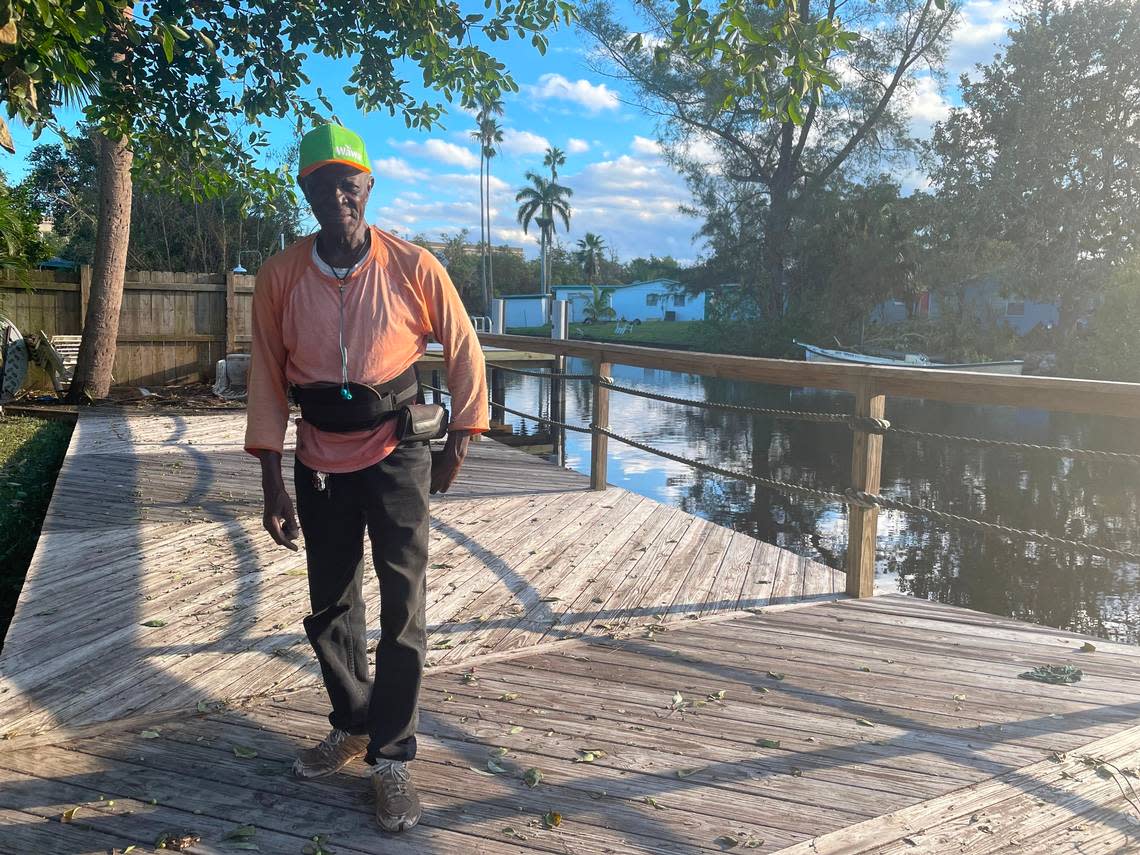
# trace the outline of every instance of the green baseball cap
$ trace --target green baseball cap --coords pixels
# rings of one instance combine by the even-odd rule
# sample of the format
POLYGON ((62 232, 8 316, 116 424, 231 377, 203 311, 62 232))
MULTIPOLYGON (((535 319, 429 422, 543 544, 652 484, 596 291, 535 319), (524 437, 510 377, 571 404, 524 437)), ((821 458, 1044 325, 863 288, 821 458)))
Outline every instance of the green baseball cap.
POLYGON ((298 178, 302 178, 324 165, 332 163, 342 163, 370 173, 371 169, 363 140, 358 134, 342 126, 331 124, 315 127, 303 137, 300 143, 300 165, 298 178))

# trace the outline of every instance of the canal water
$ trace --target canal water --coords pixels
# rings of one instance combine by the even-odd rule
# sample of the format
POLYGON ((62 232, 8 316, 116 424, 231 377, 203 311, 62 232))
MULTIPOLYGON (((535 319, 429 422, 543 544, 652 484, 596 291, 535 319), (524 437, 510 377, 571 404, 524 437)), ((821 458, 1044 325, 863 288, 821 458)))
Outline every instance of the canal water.
MULTIPOLYGON (((893 511, 880 512, 876 587, 1132 643, 1140 642, 1140 566, 1002 538, 893 511)), ((1140 464, 1072 460, 1048 454, 994 449, 887 434, 884 444, 882 492, 889 497, 966 516, 1140 552, 1140 464)), ((757 415, 707 411, 613 392, 609 423, 615 432, 668 451, 732 469, 824 489, 841 490, 850 483, 851 432, 843 425, 777 420, 757 415)), ((846 511, 842 504, 793 499, 743 482, 710 475, 610 440, 609 482, 842 569, 846 543, 846 511)), ((887 397, 887 418, 897 427, 1020 442, 1140 453, 1140 434, 1134 422, 1006 407, 957 405, 887 397)), ((616 365, 616 383, 679 397, 760 407, 850 413, 853 399, 844 393, 777 387, 616 365)), ((549 381, 504 373, 506 406, 550 417, 549 381)), ((566 381, 565 422, 588 426, 593 397, 588 382, 566 381)), ((566 431, 563 448, 565 466, 584 473, 589 472, 590 436, 566 431)), ((516 434, 546 434, 548 429, 534 421, 505 414, 516 434)), ((568 360, 567 372, 589 373, 588 362, 568 360)))

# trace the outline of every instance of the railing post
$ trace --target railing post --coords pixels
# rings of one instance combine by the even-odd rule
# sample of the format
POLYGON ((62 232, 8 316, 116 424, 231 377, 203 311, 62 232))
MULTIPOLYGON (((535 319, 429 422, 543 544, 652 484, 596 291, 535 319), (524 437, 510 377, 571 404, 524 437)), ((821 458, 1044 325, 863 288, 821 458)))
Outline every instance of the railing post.
POLYGON ((564 300, 556 300, 552 303, 551 326, 551 338, 557 340, 564 340, 569 338, 569 302, 564 300))
POLYGON ((493 299, 491 310, 491 333, 502 335, 506 333, 505 320, 505 314, 506 304, 504 300, 500 299, 493 299))
POLYGON ((236 337, 237 333, 236 286, 236 274, 232 271, 227 271, 225 275, 225 350, 223 355, 227 356, 232 353, 236 353, 237 345, 236 337))
POLYGON ((594 361, 595 378, 593 392, 592 424, 596 427, 591 431, 591 486, 593 490, 605 490, 607 485, 608 436, 597 430, 598 427, 609 428, 609 390, 597 382, 603 378, 609 378, 613 367, 609 362, 594 361))
MULTIPOLYGON (((563 300, 554 302, 551 336, 555 340, 566 340, 569 336, 569 302, 563 300)), ((565 383, 557 377, 552 377, 550 384, 550 393, 549 410, 551 420, 563 421, 565 417, 565 383)), ((561 464, 564 457, 564 444, 563 429, 551 424, 550 431, 552 446, 552 456, 561 464)), ((565 373, 566 357, 562 355, 555 355, 552 365, 552 373, 556 375, 565 373)))
POLYGON ((506 399, 506 385, 504 372, 494 367, 488 367, 490 376, 489 385, 492 402, 490 418, 493 423, 501 425, 506 423, 506 411, 499 405, 505 405, 506 399))
MULTIPOLYGON (((864 508, 850 504, 848 508, 848 538, 846 572, 846 593, 853 597, 867 597, 873 595, 874 589, 878 507, 864 508)), ((881 480, 882 435, 855 428, 853 432, 852 485, 857 491, 878 494, 881 480)), ((885 395, 875 393, 871 380, 864 380, 856 391, 855 416, 882 419, 885 415, 885 395)))

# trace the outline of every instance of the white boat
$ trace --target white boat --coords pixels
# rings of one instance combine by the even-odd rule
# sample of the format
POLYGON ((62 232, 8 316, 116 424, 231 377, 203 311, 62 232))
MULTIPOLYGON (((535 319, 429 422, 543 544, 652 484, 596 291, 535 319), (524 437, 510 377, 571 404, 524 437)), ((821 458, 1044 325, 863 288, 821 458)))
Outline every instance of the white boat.
POLYGON ((1000 361, 977 363, 934 363, 923 353, 909 353, 899 357, 876 356, 848 351, 824 348, 794 340, 794 344, 804 349, 806 360, 810 362, 874 365, 962 371, 993 374, 1018 375, 1022 373, 1023 360, 1000 361))

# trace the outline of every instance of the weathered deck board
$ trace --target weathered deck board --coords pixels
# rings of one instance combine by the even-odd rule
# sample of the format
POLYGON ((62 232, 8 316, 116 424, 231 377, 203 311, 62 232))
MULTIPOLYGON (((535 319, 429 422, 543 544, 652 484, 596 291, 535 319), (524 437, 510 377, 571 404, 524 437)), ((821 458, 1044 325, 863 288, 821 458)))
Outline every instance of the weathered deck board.
POLYGON ((1114 676, 1140 664, 1140 650, 1118 644, 1082 654, 1080 636, 1023 625, 962 610, 963 621, 994 653, 983 661, 974 646, 947 646, 937 655, 909 650, 889 629, 939 622, 956 632, 947 609, 919 601, 892 596, 869 601, 842 601, 713 620, 685 620, 650 637, 588 637, 476 666, 474 683, 455 670, 431 673, 425 681, 416 776, 428 812, 420 829, 395 837, 378 835, 372 824, 362 767, 316 782, 298 782, 286 774, 295 751, 327 730, 324 692, 307 689, 171 719, 103 725, 102 732, 0 742, 0 852, 85 852, 152 842, 160 831, 187 828, 203 837, 201 852, 225 851, 220 838, 241 824, 254 824, 261 851, 291 853, 313 834, 327 834, 334 850, 352 853, 632 853, 779 852, 785 855, 1114 852, 1140 851, 1138 811, 1122 794, 1129 784, 1122 771, 1140 765, 1140 685, 1114 676), (1080 664, 1087 676, 1076 686, 1049 686, 1017 679, 1026 661, 1080 664), (822 623, 832 655, 805 643, 822 623), (78 824, 46 822, 79 803, 78 824), (543 829, 541 817, 551 809, 564 815, 559 829, 543 829), (542 783, 530 789, 521 778, 531 767, 542 771, 542 783), (598 752, 593 762, 575 762, 582 748, 598 752), (258 752, 251 760, 235 756, 235 745, 258 752), (1085 757, 1112 764, 1098 773, 1085 757), (488 772, 492 757, 503 771, 488 772))
MULTIPOLYGON (((0 733, 22 734, 194 707, 199 700, 234 700, 320 684, 301 622, 308 609, 304 556, 277 547, 262 529, 259 468, 242 450, 244 413, 147 416, 89 410, 81 414, 47 515, 41 538, 0 659, 0 733)), ((721 573, 727 555, 762 552, 773 565, 785 553, 622 489, 591 492, 586 477, 489 441, 475 442, 460 479, 447 496, 433 499, 428 615, 431 665, 449 665, 544 643, 694 613, 719 614, 768 602, 764 596, 742 600, 740 568, 721 573)), ((377 625, 378 589, 370 567, 366 572, 370 627, 377 625)), ((802 561, 792 586, 797 600, 807 588, 807 566, 802 561)), ((840 577, 828 589, 812 588, 810 595, 832 596, 843 589, 840 577)), ((819 566, 813 575, 821 578, 832 571, 819 566)))
MULTIPOLYGON (((242 414, 135 418, 86 412, 79 421, 0 663, 0 824, 0 853, 147 851, 163 831, 191 830, 202 837, 201 853, 225 852, 224 835, 251 823, 261 852, 292 853, 318 833, 343 853, 576 853, 618 855, 751 851, 797 855, 970 853, 1140 852, 1140 805, 1124 772, 1140 765, 1140 649, 1096 640, 1093 653, 1074 634, 898 596, 834 602, 843 574, 625 490, 589 491, 586 478, 489 442, 476 443, 459 484, 432 505, 429 659, 415 772, 428 812, 421 828, 395 838, 376 831, 361 767, 318 782, 298 782, 286 774, 295 750, 325 735, 327 705, 300 622, 308 608, 303 555, 276 548, 261 529, 258 470, 241 450, 242 414), (1076 686, 1052 686, 1018 679, 1017 674, 1042 663, 1079 665, 1086 674, 1076 686), (542 827, 548 810, 565 817, 556 830, 542 827), (537 788, 521 780, 531 767, 543 772, 537 788), (61 824, 60 814, 78 804, 75 822, 61 824), (234 746, 254 749, 257 758, 237 757, 234 746)), ((369 571, 370 625, 375 625, 378 591, 369 571)))

